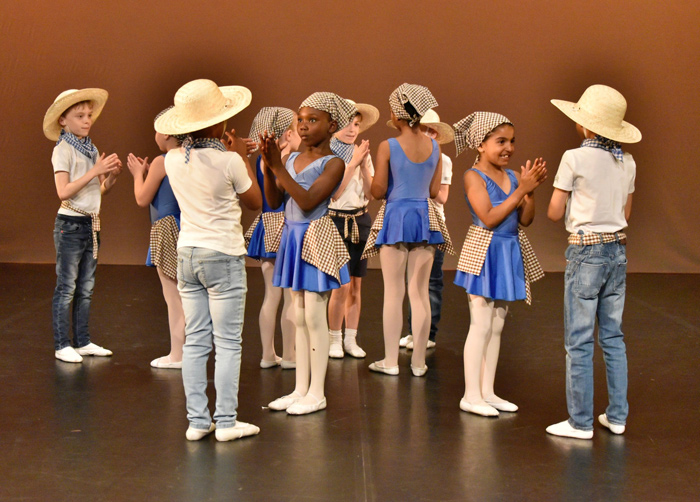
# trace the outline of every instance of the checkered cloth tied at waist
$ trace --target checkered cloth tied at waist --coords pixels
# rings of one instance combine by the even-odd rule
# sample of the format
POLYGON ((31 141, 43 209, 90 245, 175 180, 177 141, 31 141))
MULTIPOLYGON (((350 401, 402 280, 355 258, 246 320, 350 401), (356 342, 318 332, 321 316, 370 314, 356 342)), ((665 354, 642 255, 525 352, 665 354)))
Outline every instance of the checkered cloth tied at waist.
POLYGON ((247 248, 250 246, 250 242, 253 234, 256 228, 260 221, 262 212, 255 217, 255 218, 245 233, 244 236, 245 247, 247 248))
POLYGON ((281 240, 285 219, 285 214, 282 210, 278 212, 263 212, 261 216, 264 230, 264 243, 265 251, 269 253, 277 253, 281 240))
POLYGON ((162 270, 165 275, 174 280, 177 280, 177 244, 179 235, 179 231, 176 218, 171 214, 153 222, 150 235, 151 260, 154 265, 162 270))
POLYGON ((91 224, 93 244, 93 258, 97 260, 98 254, 99 242, 98 235, 101 228, 100 223, 99 213, 95 212, 87 212, 74 206, 69 202, 64 200, 61 204, 61 208, 67 209, 78 213, 87 216, 91 216, 91 224))
POLYGON ((327 215, 310 222, 309 226, 304 235, 301 258, 305 261, 314 266, 323 272, 334 277, 340 283, 340 276, 339 272, 342 267, 350 261, 350 257, 344 242, 331 218, 327 215))
POLYGON ((570 234, 568 238, 568 243, 571 245, 577 245, 581 246, 601 244, 614 242, 618 242, 621 244, 626 244, 627 235, 622 232, 616 232, 614 233, 597 233, 575 234, 570 234))
MULTIPOLYGON (((493 234, 493 231, 476 225, 471 225, 469 229, 463 245, 458 264, 457 269, 462 272, 472 274, 477 276, 480 275, 493 234)), ((522 256, 525 275, 526 295, 526 304, 531 305, 532 296, 530 284, 544 277, 544 273, 538 261, 530 243, 526 235, 522 229, 518 227, 518 238, 522 256)))
POLYGON ((344 233, 343 238, 348 240, 348 235, 350 232, 350 241, 355 244, 359 243, 360 238, 356 217, 366 214, 368 211, 366 206, 355 213, 349 213, 336 211, 330 208, 327 214, 331 217, 338 217, 344 219, 344 233), (352 221, 352 231, 349 230, 349 221, 352 221))
MULTIPOLYGON (((441 216, 437 207, 432 199, 427 199, 428 205, 429 227, 429 231, 440 231, 445 242, 437 245, 437 248, 446 253, 452 255, 456 254, 444 220, 441 216)), ((369 258, 379 254, 379 247, 375 246, 376 241, 379 232, 382 228, 387 201, 385 198, 371 228, 368 239, 362 255, 361 259, 369 258)))

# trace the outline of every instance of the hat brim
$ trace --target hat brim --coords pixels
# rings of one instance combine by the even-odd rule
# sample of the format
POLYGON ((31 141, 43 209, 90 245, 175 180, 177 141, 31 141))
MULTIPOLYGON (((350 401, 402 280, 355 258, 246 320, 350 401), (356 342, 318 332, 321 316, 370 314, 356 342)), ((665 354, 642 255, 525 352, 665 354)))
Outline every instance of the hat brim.
POLYGON ((361 103, 356 103, 355 106, 362 117, 362 119, 359 126, 359 130, 358 134, 363 133, 377 123, 380 115, 379 109, 373 106, 373 105, 361 103))
POLYGON ((92 104, 92 122, 96 121, 103 109, 108 98, 108 91, 98 88, 87 88, 75 91, 57 100, 50 106, 45 115, 43 122, 43 130, 45 135, 49 140, 56 141, 59 139, 62 128, 58 121, 65 111, 74 105, 83 101, 90 101, 92 104))
POLYGON ((204 129, 211 126, 218 124, 238 114, 250 104, 252 100, 252 93, 248 88, 241 86, 223 86, 218 88, 228 102, 224 109, 213 110, 209 116, 205 119, 197 120, 193 120, 187 116, 187 112, 175 106, 165 113, 153 124, 156 131, 162 134, 173 135, 186 134, 204 129))
MULTIPOLYGON (((418 125, 423 125, 430 128, 437 132, 436 142, 441 145, 450 143, 450 142, 454 141, 454 130, 452 126, 446 123, 442 122, 432 122, 422 123, 422 122, 418 125)), ((397 129, 394 125, 391 120, 386 122, 387 126, 393 129, 397 129)))
POLYGON ((554 99, 550 102, 572 120, 594 133, 620 143, 636 143, 642 140, 642 135, 638 128, 626 121, 622 121, 619 127, 614 127, 591 115, 577 105, 579 104, 569 101, 554 99))

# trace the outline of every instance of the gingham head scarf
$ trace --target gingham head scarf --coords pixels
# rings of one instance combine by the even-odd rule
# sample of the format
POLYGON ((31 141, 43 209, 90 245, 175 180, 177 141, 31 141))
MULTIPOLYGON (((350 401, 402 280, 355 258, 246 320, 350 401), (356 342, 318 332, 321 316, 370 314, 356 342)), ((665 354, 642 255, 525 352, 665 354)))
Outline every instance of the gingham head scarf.
MULTIPOLYGON (((471 149, 477 149, 484 140, 488 134, 501 125, 506 124, 512 125, 512 122, 504 116, 497 113, 487 112, 474 112, 453 125, 455 132, 455 141, 457 156, 467 147, 471 149)), ((480 157, 478 154, 474 163, 476 164, 480 157)))
MULTIPOLYGON (((260 136, 266 131, 269 133, 274 133, 276 138, 280 138, 290 126, 295 118, 295 113, 289 109, 281 107, 263 107, 257 114, 252 123, 250 132, 248 137, 257 143, 260 136)), ((253 153, 260 148, 257 144, 256 149, 249 153, 253 153)))
POLYGON ((400 119, 407 120, 411 127, 418 123, 424 114, 430 109, 439 105, 428 88, 420 85, 404 83, 392 92, 389 98, 390 107, 395 116, 400 119))
POLYGON ((338 131, 346 127, 358 112, 356 107, 343 98, 332 92, 315 92, 303 101, 299 108, 308 107, 327 112, 331 115, 331 119, 336 121, 338 125, 338 131))

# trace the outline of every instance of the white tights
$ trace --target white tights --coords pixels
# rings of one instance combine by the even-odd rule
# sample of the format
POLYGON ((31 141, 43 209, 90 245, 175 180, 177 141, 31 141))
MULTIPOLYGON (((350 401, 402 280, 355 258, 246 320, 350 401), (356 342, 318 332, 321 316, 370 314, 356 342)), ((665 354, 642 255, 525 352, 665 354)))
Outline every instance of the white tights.
MULTIPOLYGON (((274 348, 274 338, 278 307, 283 294, 282 288, 274 287, 272 283, 274 266, 274 260, 262 259, 261 264, 265 290, 264 297, 259 315, 259 323, 262 348, 262 360, 270 362, 275 361, 277 357, 274 348)), ((282 309, 281 324, 283 351, 283 360, 288 361, 295 361, 296 357, 295 351, 293 310, 291 306, 291 295, 289 290, 284 290, 284 301, 282 309)))
POLYGON ((430 327, 430 306, 428 288, 435 246, 402 243, 395 245, 383 245, 379 252, 384 285, 383 327, 385 351, 384 366, 391 367, 398 365, 399 341, 402 332, 403 314, 403 302, 405 294, 406 282, 408 285, 408 293, 412 316, 412 330, 414 342, 411 364, 417 368, 423 368, 425 364, 425 357, 430 327))
POLYGON ((160 279, 164 298, 167 306, 171 347, 169 357, 170 362, 178 362, 182 361, 183 347, 185 340, 185 317, 181 299, 177 287, 177 280, 172 279, 163 273, 160 267, 156 267, 160 279))
POLYGON ((464 398, 471 404, 483 404, 485 398, 491 401, 504 401, 494 394, 494 383, 501 342, 501 335, 508 309, 505 303, 474 295, 469 295, 470 327, 465 344, 464 351, 465 385, 466 389, 464 398))
POLYGON ((305 291, 292 291, 291 295, 294 311, 296 338, 296 385, 294 393, 303 397, 298 403, 305 404, 315 404, 324 397, 325 379, 328 362, 329 343, 327 316, 327 303, 330 296, 328 292, 320 293, 305 291))

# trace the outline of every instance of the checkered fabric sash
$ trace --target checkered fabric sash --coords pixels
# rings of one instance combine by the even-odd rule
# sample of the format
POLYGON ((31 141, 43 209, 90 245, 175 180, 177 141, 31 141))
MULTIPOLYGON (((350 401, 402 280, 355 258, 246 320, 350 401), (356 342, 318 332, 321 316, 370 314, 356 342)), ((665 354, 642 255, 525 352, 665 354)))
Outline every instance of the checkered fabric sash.
POLYGON ((304 235, 301 258, 305 261, 327 274, 332 276, 340 282, 340 276, 339 272, 342 267, 350 261, 350 257, 344 242, 331 218, 326 215, 311 222, 304 235))
POLYGON ((328 216, 333 217, 344 218, 344 232, 343 239, 348 240, 348 235, 350 232, 350 242, 355 244, 359 243, 359 232, 356 220, 356 217, 363 215, 368 211, 366 207, 359 210, 355 213, 351 213, 339 212, 329 208, 328 216), (352 231, 349 230, 349 221, 352 221, 352 231))
POLYGON ((587 138, 581 143, 581 147, 590 147, 602 149, 610 152, 617 161, 623 162, 624 158, 624 153, 619 142, 597 135, 593 138, 587 138))
POLYGON ((247 230, 244 235, 245 247, 248 248, 254 232, 261 219, 262 212, 255 217, 255 218, 250 226, 247 230))
MULTIPOLYGON (((445 223, 441 216, 437 207, 432 199, 427 199, 428 205, 429 227, 430 231, 440 231, 445 242, 437 245, 437 248, 444 252, 452 255, 456 254, 445 223)), ((383 200, 382 205, 372 225, 366 245, 362 255, 361 259, 373 257, 379 254, 379 247, 375 246, 377 237, 379 232, 382 228, 386 206, 386 200, 383 200)))
POLYGON ((411 126, 419 122, 422 117, 428 110, 438 106, 438 103, 428 88, 420 85, 404 83, 392 92, 389 98, 390 108, 397 118, 407 120, 411 126))
POLYGON ((568 238, 568 243, 572 245, 577 245, 581 246, 601 244, 626 240, 627 237, 625 233, 621 232, 617 232, 613 233, 598 233, 576 234, 570 234, 568 238))
MULTIPOLYGON (((491 230, 481 227, 472 224, 469 229, 463 245, 458 264, 457 269, 462 272, 476 275, 480 275, 493 234, 491 230)), ((520 227, 518 230, 518 238, 522 256, 525 275, 526 297, 526 303, 531 306, 532 300, 531 289, 530 284, 544 277, 544 273, 538 261, 530 243, 526 235, 520 227)))
POLYGON ((88 212, 78 208, 72 205, 69 201, 64 200, 61 204, 61 208, 67 209, 78 213, 87 216, 91 216, 91 222, 93 245, 93 258, 97 259, 98 255, 99 241, 98 237, 101 226, 100 222, 99 213, 95 212, 88 212))
POLYGON ((168 215, 154 222, 152 226, 150 236, 151 260, 154 265, 162 270, 165 275, 174 280, 177 280, 177 244, 179 235, 179 231, 177 221, 173 215, 168 215))
POLYGON ((262 213, 263 228, 265 232, 264 237, 264 244, 266 252, 271 253, 275 253, 278 251, 281 240, 285 220, 285 216, 284 212, 280 211, 278 212, 266 212, 262 213))

